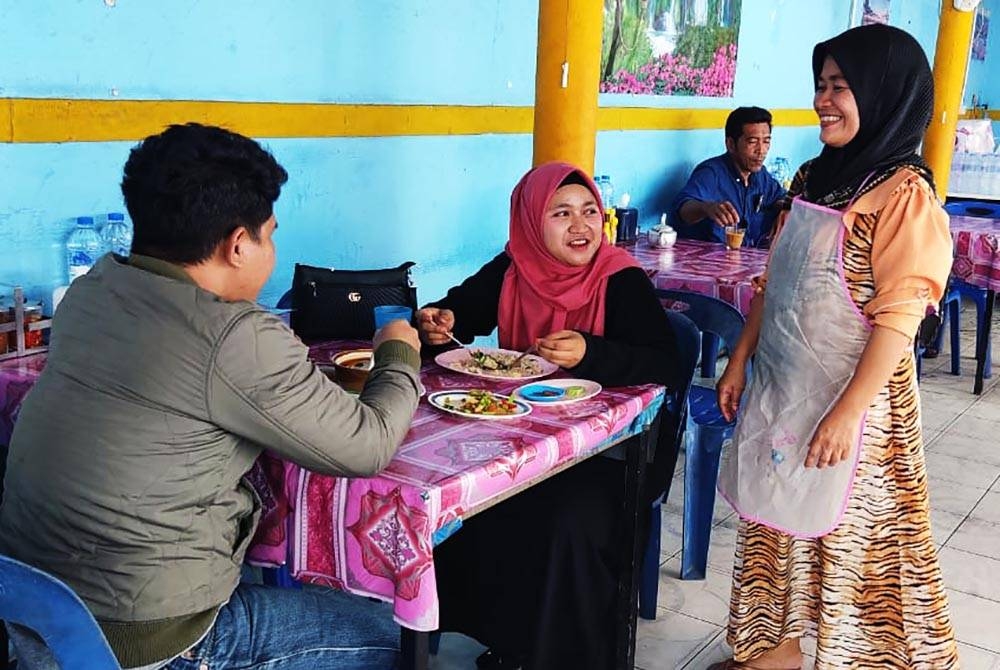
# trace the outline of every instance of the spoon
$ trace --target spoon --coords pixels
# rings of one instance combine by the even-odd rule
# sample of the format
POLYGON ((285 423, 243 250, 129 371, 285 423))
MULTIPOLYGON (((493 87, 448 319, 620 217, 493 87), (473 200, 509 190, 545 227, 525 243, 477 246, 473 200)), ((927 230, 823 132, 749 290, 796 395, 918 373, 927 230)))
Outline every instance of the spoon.
POLYGON ((467 345, 466 345, 460 341, 454 336, 452 332, 448 331, 446 334, 450 339, 461 347, 463 348, 467 348, 467 345))
POLYGON ((522 360, 528 355, 535 352, 536 347, 533 345, 529 347, 515 359, 505 367, 509 370, 518 367, 522 360))

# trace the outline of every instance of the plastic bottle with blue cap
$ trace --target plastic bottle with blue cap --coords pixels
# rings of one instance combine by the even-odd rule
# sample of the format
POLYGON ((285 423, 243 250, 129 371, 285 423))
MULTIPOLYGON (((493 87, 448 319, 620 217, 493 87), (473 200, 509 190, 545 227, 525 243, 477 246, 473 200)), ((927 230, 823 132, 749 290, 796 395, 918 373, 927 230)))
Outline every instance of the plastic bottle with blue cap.
POLYGON ((77 218, 76 225, 67 238, 65 245, 66 249, 67 273, 70 282, 87 273, 104 252, 104 245, 96 228, 94 218, 90 216, 82 216, 77 218))

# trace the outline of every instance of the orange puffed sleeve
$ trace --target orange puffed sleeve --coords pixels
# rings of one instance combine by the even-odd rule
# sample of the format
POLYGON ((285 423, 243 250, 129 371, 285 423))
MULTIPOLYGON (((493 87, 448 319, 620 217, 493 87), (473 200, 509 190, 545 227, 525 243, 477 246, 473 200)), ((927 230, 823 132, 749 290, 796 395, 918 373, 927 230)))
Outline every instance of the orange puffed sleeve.
POLYGON ((876 325, 893 329, 912 339, 929 306, 938 304, 945 290, 953 259, 953 244, 949 229, 949 218, 924 180, 913 174, 892 191, 878 215, 873 234, 871 254, 875 294, 863 311, 876 325))

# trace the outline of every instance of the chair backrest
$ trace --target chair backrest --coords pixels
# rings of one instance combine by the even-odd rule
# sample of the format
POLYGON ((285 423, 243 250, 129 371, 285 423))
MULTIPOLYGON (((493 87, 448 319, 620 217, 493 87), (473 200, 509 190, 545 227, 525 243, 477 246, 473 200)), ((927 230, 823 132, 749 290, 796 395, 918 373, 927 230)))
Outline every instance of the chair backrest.
POLYGON ((666 314, 676 337, 678 367, 685 382, 682 388, 676 389, 671 395, 671 402, 667 405, 673 405, 678 421, 675 437, 677 445, 681 443, 685 427, 688 404, 687 400, 698 363, 701 346, 700 332, 696 324, 683 313, 667 309, 666 314))
POLYGON ((1000 204, 980 201, 958 201, 947 203, 944 207, 949 214, 986 218, 1000 218, 1000 204))
POLYGON ((662 440, 669 435, 672 442, 670 446, 682 449, 689 405, 688 399, 700 352, 701 335, 694 323, 680 312, 667 310, 666 315, 676 340, 676 362, 680 379, 684 381, 680 387, 671 390, 666 396, 660 418, 658 445, 653 463, 647 477, 647 489, 649 502, 662 498, 669 489, 668 485, 673 475, 675 459, 667 456, 672 452, 662 440))
POLYGON ((77 595, 62 582, 44 572, 9 557, 0 555, 0 620, 22 626, 39 634, 62 669, 121 670, 119 665, 95 619, 77 595))
POLYGON ((720 337, 729 351, 735 349, 746 320, 737 309, 722 300, 692 292, 672 289, 657 289, 656 293, 661 301, 671 301, 685 304, 681 313, 695 324, 700 331, 712 333, 720 337))

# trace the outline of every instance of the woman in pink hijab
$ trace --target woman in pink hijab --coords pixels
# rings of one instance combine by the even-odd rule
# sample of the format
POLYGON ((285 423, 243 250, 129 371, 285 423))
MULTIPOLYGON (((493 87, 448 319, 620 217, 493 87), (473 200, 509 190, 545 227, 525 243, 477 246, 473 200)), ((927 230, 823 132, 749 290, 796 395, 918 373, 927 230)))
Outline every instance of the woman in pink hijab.
MULTIPOLYGON (((500 346, 521 351, 533 346, 539 354, 576 377, 592 379, 608 387, 657 382, 673 389, 688 382, 677 363, 675 334, 648 278, 629 253, 608 243, 603 234, 603 206, 596 185, 582 170, 565 163, 546 163, 526 173, 511 196, 510 233, 505 250, 441 300, 418 311, 417 322, 423 341, 432 347, 450 343, 449 332, 466 344, 497 329, 500 346)), ((615 611, 624 473, 622 462, 598 457, 586 461, 468 520, 459 532, 435 549, 442 628, 466 633, 491 648, 476 661, 479 668, 612 668, 615 611)), ((662 494, 671 479, 677 455, 673 427, 663 426, 650 479, 649 498, 662 494)))

